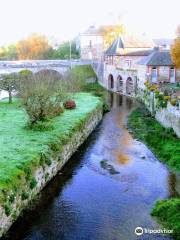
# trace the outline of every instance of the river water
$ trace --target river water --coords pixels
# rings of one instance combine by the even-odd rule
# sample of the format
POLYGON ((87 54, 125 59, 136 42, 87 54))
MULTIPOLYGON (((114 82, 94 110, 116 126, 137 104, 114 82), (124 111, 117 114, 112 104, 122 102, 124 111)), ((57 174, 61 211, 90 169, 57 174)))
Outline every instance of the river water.
POLYGON ((173 174, 169 172, 165 165, 159 162, 148 148, 143 144, 132 138, 125 126, 127 116, 134 107, 134 103, 130 99, 115 94, 109 95, 112 108, 110 112, 106 114, 103 120, 80 149, 72 157, 69 162, 63 169, 48 185, 42 192, 33 208, 25 213, 12 227, 6 239, 21 240, 110 240, 156 239, 160 240, 173 238, 159 234, 144 234, 138 238, 133 231, 138 227, 153 229, 163 228, 149 215, 156 200, 166 198, 175 194, 174 186, 175 180, 173 174))

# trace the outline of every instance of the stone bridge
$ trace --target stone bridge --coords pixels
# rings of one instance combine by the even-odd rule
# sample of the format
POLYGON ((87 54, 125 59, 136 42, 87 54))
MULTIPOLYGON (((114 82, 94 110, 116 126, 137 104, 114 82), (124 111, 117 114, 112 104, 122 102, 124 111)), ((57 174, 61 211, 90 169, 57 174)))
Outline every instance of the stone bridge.
POLYGON ((41 70, 46 69, 54 70, 62 74, 63 74, 69 69, 74 66, 79 65, 88 65, 92 63, 90 61, 72 60, 73 61, 67 60, 25 60, 23 61, 0 61, 0 75, 2 74, 19 72, 20 71, 24 69, 27 69, 35 73, 41 70))

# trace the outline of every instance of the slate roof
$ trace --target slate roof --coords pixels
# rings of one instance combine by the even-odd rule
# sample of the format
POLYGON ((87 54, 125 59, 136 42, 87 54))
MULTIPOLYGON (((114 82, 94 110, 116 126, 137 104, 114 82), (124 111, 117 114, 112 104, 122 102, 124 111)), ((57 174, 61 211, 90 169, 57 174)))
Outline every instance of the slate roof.
POLYGON ((149 56, 143 58, 139 61, 136 63, 140 65, 155 66, 174 66, 174 65, 171 58, 170 52, 167 50, 160 50, 156 48, 149 56))
POLYGON ((121 38, 119 37, 118 37, 106 51, 105 54, 108 55, 116 55, 120 53, 120 49, 124 49, 124 45, 121 38))
POLYGON ((149 49, 151 50, 141 50, 137 51, 129 52, 123 55, 126 56, 146 56, 150 55, 153 51, 153 49, 149 49))

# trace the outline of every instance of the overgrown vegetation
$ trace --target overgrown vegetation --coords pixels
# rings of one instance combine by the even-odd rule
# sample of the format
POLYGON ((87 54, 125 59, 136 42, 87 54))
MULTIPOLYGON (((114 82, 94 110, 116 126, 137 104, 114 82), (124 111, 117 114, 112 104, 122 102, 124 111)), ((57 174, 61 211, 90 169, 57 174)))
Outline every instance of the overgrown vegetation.
POLYGON ((173 199, 161 200, 157 201, 155 206, 152 211, 152 216, 156 216, 164 226, 165 227, 168 229, 174 230, 173 231, 173 237, 178 240, 180 239, 180 199, 178 198, 171 198, 173 199))
POLYGON ((133 131, 133 135, 137 138, 146 143, 152 150, 158 158, 160 160, 165 163, 170 167, 178 171, 180 171, 180 163, 179 159, 180 147, 180 142, 176 135, 175 134, 172 129, 166 129, 159 124, 151 115, 144 107, 139 107, 131 113, 128 120, 128 124, 129 128, 133 131))

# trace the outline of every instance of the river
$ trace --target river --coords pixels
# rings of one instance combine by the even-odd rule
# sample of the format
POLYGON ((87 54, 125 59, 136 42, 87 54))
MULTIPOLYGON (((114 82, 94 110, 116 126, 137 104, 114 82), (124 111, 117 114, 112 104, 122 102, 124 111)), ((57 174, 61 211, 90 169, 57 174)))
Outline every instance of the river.
POLYGON ((175 194, 174 185, 175 182, 173 174, 169 172, 165 165, 159 162, 148 148, 143 144, 132 138, 125 126, 127 116, 133 108, 134 104, 132 100, 113 93, 110 97, 112 108, 110 112, 105 115, 103 120, 79 150, 73 156, 68 163, 62 170, 48 185, 42 192, 31 210, 26 211, 24 215, 13 225, 5 239, 22 240, 111 240, 157 239, 161 240, 173 238, 159 234, 144 234, 138 238, 135 234, 134 231, 137 226, 152 229, 162 228, 150 214, 152 208, 156 200, 167 198, 175 194))

